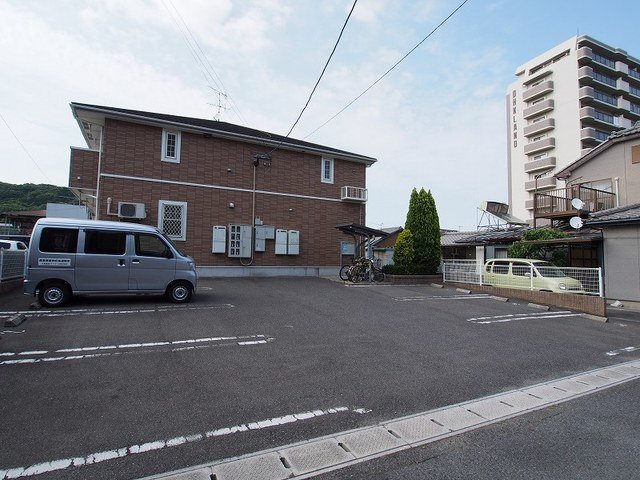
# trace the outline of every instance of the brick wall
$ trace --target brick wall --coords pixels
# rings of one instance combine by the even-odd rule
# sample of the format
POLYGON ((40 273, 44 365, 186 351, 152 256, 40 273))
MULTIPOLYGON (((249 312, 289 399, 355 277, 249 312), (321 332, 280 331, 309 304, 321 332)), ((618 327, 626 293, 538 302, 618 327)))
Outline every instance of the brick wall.
POLYGON ((75 188, 92 189, 96 189, 99 152, 90 150, 71 147, 70 155, 69 187, 75 188))
MULTIPOLYGON (((193 256, 199 266, 239 266, 239 259, 229 259, 226 254, 212 254, 212 226, 232 223, 252 224, 252 193, 248 191, 225 190, 205 187, 212 185, 251 190, 253 179, 253 155, 266 152, 267 148, 245 143, 182 132, 180 164, 161 162, 162 128, 107 119, 103 143, 102 173, 162 180, 166 183, 118 178, 102 177, 99 206, 100 220, 118 220, 117 216, 107 216, 107 197, 112 198, 111 212, 116 213, 118 201, 139 202, 146 204, 147 216, 141 223, 157 226, 159 200, 187 202, 187 240, 176 243, 187 253, 193 256), (165 181, 191 183, 196 185, 175 185, 165 181), (228 208, 231 202, 236 208, 228 208)), ((273 240, 266 240, 266 252, 254 253, 254 266, 334 266, 340 264, 340 242, 353 240, 335 229, 336 225, 347 223, 365 223, 365 206, 361 204, 257 193, 255 213, 266 225, 300 231, 300 254, 296 256, 275 256, 273 240)), ((334 184, 321 183, 321 157, 315 154, 276 150, 267 166, 262 163, 256 170, 256 189, 260 191, 340 199, 340 186, 365 187, 365 165, 339 160, 334 160, 334 184)))
POLYGON ((580 311, 593 315, 604 317, 606 316, 606 302, 605 298, 593 296, 556 293, 497 287, 476 285, 472 284, 453 283, 448 285, 454 285, 457 287, 466 288, 476 292, 483 292, 503 297, 521 299, 533 303, 580 311))

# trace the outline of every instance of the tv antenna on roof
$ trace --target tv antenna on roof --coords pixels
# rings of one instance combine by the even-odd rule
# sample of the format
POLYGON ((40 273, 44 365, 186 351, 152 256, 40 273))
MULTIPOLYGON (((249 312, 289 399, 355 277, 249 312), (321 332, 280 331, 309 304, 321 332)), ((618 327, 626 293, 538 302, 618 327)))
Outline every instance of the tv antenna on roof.
POLYGON ((213 118, 216 121, 220 121, 222 111, 230 110, 227 105, 228 99, 228 95, 224 92, 218 90, 210 86, 211 89, 217 97, 217 103, 207 103, 213 107, 217 107, 217 111, 213 118))

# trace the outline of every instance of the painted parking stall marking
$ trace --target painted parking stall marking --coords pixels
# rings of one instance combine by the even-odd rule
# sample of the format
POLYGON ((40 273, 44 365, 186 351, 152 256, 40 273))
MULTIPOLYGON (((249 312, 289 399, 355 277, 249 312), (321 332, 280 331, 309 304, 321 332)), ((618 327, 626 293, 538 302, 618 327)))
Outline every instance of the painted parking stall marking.
POLYGON ((232 304, 216 304, 212 305, 192 306, 169 306, 153 307, 133 309, 77 309, 35 310, 18 311, 0 312, 0 319, 8 318, 17 314, 24 314, 27 318, 36 317, 56 317, 79 316, 102 315, 124 315, 144 313, 155 313, 209 310, 230 309, 236 306, 232 304))
POLYGON ((627 347, 619 349, 606 352, 607 357, 608 356, 617 356, 621 354, 634 352, 640 350, 640 346, 629 346, 631 347, 627 347))
POLYGON ((594 370, 486 397, 475 399, 413 415, 381 422, 373 425, 257 452, 239 457, 216 461, 199 466, 149 477, 145 480, 182 480, 186 478, 255 478, 255 471, 262 471, 261 480, 278 480, 295 477, 299 479, 308 478, 356 464, 434 442, 568 401, 628 382, 640 380, 640 361, 633 361, 594 370))
POLYGON ((569 311, 559 311, 557 312, 548 312, 530 313, 512 314, 483 317, 479 317, 467 319, 467 322, 478 324, 486 324, 503 323, 516 321, 545 319, 564 318, 581 316, 582 314, 569 311))
POLYGON ((262 334, 251 335, 210 337, 168 341, 96 346, 67 348, 52 350, 45 350, 18 352, 0 352, 0 366, 45 363, 74 360, 81 360, 130 354, 166 352, 176 352, 216 347, 223 347, 238 346, 242 347, 262 345, 275 341, 274 337, 262 334))
POLYGON ((0 480, 29 477, 45 473, 90 465, 128 456, 177 446, 201 441, 212 438, 229 436, 237 433, 253 431, 304 421, 325 416, 352 413, 361 414, 370 412, 370 410, 358 408, 353 409, 343 406, 324 409, 319 409, 230 426, 177 436, 172 438, 155 440, 139 444, 127 446, 80 456, 43 462, 35 465, 20 467, 0 467, 0 480))
POLYGON ((473 294, 471 295, 452 295, 430 296, 415 296, 397 297, 393 297, 393 301, 404 302, 420 301, 437 300, 460 300, 483 299, 489 299, 491 295, 485 294, 473 294))

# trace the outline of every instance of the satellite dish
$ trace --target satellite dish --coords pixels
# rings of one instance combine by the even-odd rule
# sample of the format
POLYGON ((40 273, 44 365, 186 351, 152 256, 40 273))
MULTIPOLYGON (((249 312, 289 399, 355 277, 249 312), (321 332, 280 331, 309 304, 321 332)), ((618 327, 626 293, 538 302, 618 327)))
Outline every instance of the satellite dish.
POLYGON ((578 210, 582 210, 585 205, 585 204, 581 199, 577 198, 573 198, 571 201, 571 204, 574 209, 578 210))
MULTIPOLYGON (((569 222, 572 228, 573 227, 575 229, 581 229, 584 224, 582 218, 578 217, 572 217, 569 222)), ((576 200, 578 199, 573 199, 576 200)))

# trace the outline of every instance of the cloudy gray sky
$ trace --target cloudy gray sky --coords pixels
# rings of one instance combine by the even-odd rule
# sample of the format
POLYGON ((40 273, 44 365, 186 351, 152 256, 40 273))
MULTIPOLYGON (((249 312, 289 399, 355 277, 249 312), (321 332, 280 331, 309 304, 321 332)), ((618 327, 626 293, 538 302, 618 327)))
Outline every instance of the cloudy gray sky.
MULTIPOLYGON (((68 107, 71 101, 205 118, 220 115, 220 120, 281 134, 287 133, 305 102, 333 46, 353 0, 83 0, 0 0, 0 143, 0 182, 68 184, 69 146, 86 146, 68 107)), ((427 0, 423 1, 359 0, 335 55, 311 103, 291 136, 375 157, 380 161, 368 170, 369 195, 367 224, 373 227, 404 225, 411 188, 432 189, 443 227, 470 229, 477 225, 477 205, 484 200, 507 201, 505 92, 517 66, 579 32, 640 57, 640 37, 636 26, 640 5, 636 0, 619 0, 613 9, 599 1, 555 0, 472 0, 386 78, 342 114, 312 135, 307 136, 365 89, 455 9, 463 0, 427 0)))

